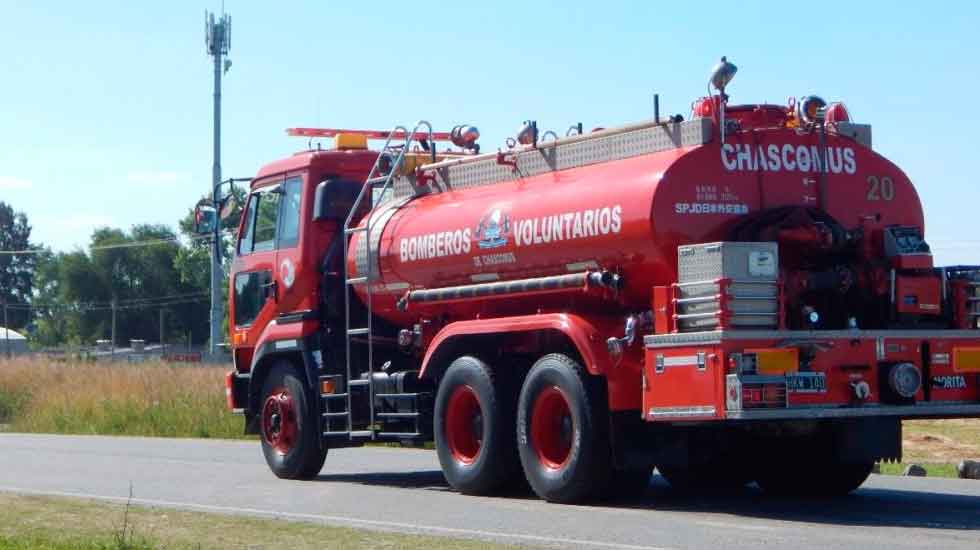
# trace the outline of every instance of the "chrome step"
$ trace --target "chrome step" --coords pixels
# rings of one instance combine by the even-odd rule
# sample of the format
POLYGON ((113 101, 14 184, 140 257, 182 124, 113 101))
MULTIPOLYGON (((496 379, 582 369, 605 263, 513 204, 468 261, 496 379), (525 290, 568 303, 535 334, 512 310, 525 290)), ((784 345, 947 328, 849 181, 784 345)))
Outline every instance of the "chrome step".
POLYGON ((373 437, 375 432, 371 430, 363 430, 359 431, 351 431, 349 436, 353 438, 358 437, 369 437, 367 438, 373 437))
POLYGON ((357 379, 349 381, 349 387, 364 386, 370 385, 370 380, 366 379, 357 379))
POLYGON ((345 398, 349 395, 346 393, 336 393, 332 394, 320 394, 321 398, 330 399, 341 398, 345 398))
POLYGON ((328 412, 322 413, 322 417, 327 418, 333 418, 346 417, 348 414, 347 410, 342 412, 328 412))
POLYGON ((380 437, 400 437, 407 438, 422 437, 424 434, 417 432, 379 432, 378 435, 380 437))
POLYGON ((357 335, 365 335, 369 333, 369 329, 367 328, 355 328, 353 329, 348 329, 347 334, 352 336, 357 335))
POLYGON ((416 418, 420 417, 420 412, 397 412, 389 413, 379 412, 376 416, 380 418, 416 418))

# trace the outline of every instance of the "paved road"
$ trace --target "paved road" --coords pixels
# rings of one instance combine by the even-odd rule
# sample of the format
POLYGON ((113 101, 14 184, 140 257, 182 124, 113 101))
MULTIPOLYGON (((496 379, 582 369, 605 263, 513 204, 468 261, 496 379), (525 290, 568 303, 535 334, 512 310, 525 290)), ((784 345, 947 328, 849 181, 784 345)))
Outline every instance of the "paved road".
POLYGON ((643 498, 604 506, 565 506, 548 504, 526 495, 497 498, 465 497, 448 490, 433 452, 412 449, 368 448, 330 451, 323 473, 313 483, 276 480, 265 466, 257 443, 199 440, 52 436, 0 434, 0 491, 125 500, 131 484, 138 504, 226 513, 235 513, 367 528, 495 540, 519 545, 602 549, 791 547, 795 550, 860 547, 864 550, 907 548, 980 549, 980 482, 875 476, 851 498, 827 501, 773 500, 752 489, 723 496, 682 497, 676 494, 656 475, 643 498))

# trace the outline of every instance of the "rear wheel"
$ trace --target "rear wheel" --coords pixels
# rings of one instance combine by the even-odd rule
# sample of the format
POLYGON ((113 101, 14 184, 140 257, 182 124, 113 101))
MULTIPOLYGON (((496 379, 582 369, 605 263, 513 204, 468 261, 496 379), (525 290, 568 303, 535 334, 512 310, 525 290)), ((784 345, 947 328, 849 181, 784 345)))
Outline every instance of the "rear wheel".
POLYGON ((304 384, 289 361, 282 360, 273 365, 263 385, 260 415, 260 430, 262 449, 268 465, 276 476, 287 479, 310 479, 320 473, 328 450, 320 442, 315 413, 304 384))
POLYGON ((603 387, 588 375, 582 365, 565 355, 551 354, 543 357, 535 363, 525 380, 519 399, 517 428, 520 457, 527 480, 537 495, 551 502, 571 503, 598 496, 608 490, 611 477, 608 414, 603 387))
POLYGON ((611 476, 611 480, 609 486, 608 496, 615 498, 628 498, 637 497, 643 495, 649 487, 653 471, 652 467, 635 470, 614 470, 611 476))
POLYGON ((784 496, 820 496, 825 497, 842 496, 852 492, 862 485, 871 473, 874 463, 870 462, 844 463, 832 458, 822 461, 805 459, 790 463, 771 464, 756 475, 756 483, 767 493, 784 496))
POLYGON ((514 444, 514 392, 508 385, 508 376, 495 372, 489 365, 476 357, 464 356, 453 361, 439 385, 435 407, 435 440, 438 457, 448 484, 461 493, 479 495, 492 493, 510 484, 517 473, 519 465, 514 444))
POLYGON ((709 463, 680 466, 658 466, 658 470, 676 492, 698 492, 718 490, 733 490, 743 487, 751 481, 751 475, 737 465, 737 463, 713 462, 709 463))

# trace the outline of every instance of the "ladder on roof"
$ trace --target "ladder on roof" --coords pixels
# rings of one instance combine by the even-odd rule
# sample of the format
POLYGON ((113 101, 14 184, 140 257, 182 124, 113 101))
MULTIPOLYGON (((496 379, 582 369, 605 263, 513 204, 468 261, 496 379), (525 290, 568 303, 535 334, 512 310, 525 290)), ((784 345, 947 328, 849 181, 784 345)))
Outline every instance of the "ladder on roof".
MULTIPOLYGON (((377 276, 372 258, 372 211, 365 213, 362 224, 353 225, 360 221, 356 215, 367 199, 372 208, 382 203, 389 190, 411 144, 418 136, 424 138, 434 147, 432 127, 427 121, 420 120, 410 133, 402 126, 395 127, 388 135, 382 148, 344 223, 344 258, 345 290, 344 295, 345 329, 346 392, 336 397, 346 399, 347 433, 350 439, 375 438, 375 395, 373 386, 374 362, 372 283, 377 276), (352 395, 356 387, 367 386, 370 417, 366 430, 354 430, 352 395), (363 241, 367 268, 365 273, 358 272, 357 277, 347 277, 348 254, 353 236, 359 232, 363 241), (366 326, 352 327, 351 308, 355 286, 364 284, 366 291, 366 326), (367 378, 361 379, 362 370, 355 367, 355 361, 352 355, 352 346, 355 337, 363 337, 366 346, 367 378), (386 159, 391 160, 390 166, 386 167, 386 159)), ((323 435, 341 435, 336 432, 327 432, 323 435)), ((343 413, 327 413, 337 415, 343 413)))

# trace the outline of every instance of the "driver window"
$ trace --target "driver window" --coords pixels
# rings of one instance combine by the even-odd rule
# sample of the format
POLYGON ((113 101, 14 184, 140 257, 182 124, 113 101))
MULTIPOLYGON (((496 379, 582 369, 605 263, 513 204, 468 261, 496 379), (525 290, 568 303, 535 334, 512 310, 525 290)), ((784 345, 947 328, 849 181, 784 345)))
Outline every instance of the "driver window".
POLYGON ((295 246, 298 242, 299 238, 300 205, 301 201, 301 178, 296 177, 286 180, 283 186, 282 203, 282 208, 280 216, 280 220, 278 242, 278 248, 287 248, 295 246))
POLYGON ((282 193, 281 187, 277 186, 258 195, 259 199, 254 222, 254 239, 253 252, 266 251, 275 249, 278 216, 280 200, 282 193))
POLYGON ((259 194, 252 194, 249 198, 246 209, 245 220, 243 228, 243 232, 240 239, 238 247, 238 255, 249 254, 252 250, 254 236, 254 229, 255 215, 259 194))

